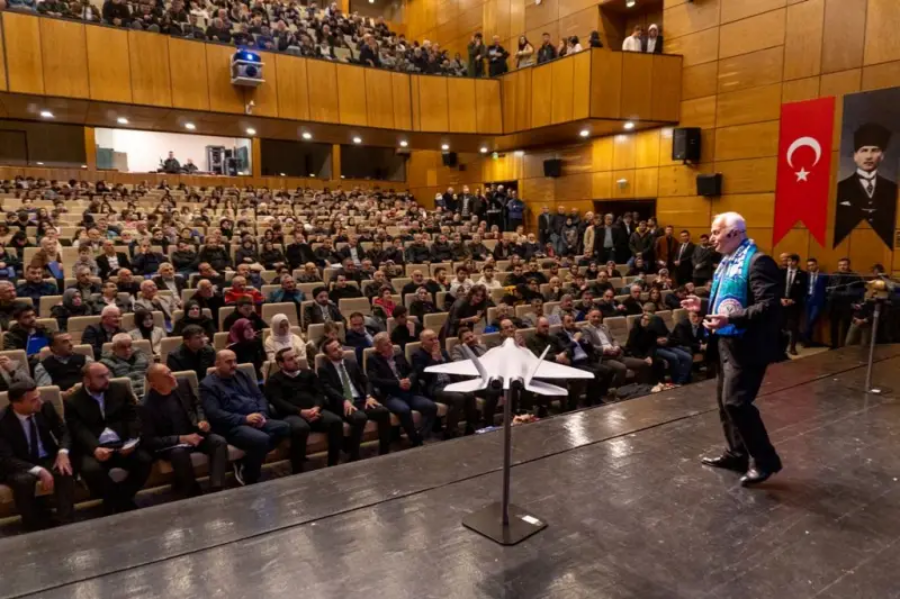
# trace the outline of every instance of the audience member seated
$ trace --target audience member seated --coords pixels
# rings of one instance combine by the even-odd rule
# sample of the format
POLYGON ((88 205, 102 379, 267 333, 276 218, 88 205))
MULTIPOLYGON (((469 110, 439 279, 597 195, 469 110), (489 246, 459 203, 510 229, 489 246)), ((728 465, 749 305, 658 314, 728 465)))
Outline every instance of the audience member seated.
POLYGON ((455 438, 458 434, 460 417, 464 416, 466 421, 465 430, 466 435, 474 433, 478 420, 478 415, 475 395, 471 393, 460 393, 447 391, 443 388, 453 381, 449 375, 429 373, 424 371, 427 367, 451 362, 449 354, 442 348, 437 335, 433 330, 426 329, 420 334, 421 347, 412 354, 412 366, 423 395, 436 402, 446 404, 448 408, 444 438, 455 438))
POLYGON ((655 315, 655 306, 648 302, 644 307, 644 313, 651 313, 649 328, 657 334, 657 355, 668 363, 673 384, 680 385, 689 383, 693 364, 690 352, 671 343, 669 330, 663 319, 655 315))
POLYGON ((181 337, 186 326, 194 325, 202 328, 204 332, 209 339, 213 339, 216 331, 216 323, 208 316, 204 315, 197 300, 192 299, 187 302, 184 307, 184 312, 181 318, 176 322, 171 336, 181 337))
POLYGON ((711 367, 713 363, 707 349, 709 338, 709 333, 703 325, 703 316, 698 312, 689 311, 687 319, 682 319, 675 325, 669 338, 670 344, 687 351, 694 357, 701 356, 701 362, 711 367))
POLYGON ((238 364, 253 364, 258 381, 262 379, 262 365, 266 358, 259 332, 254 329, 250 321, 244 318, 238 318, 229 330, 227 348, 235 354, 238 364))
MULTIPOLYGON (((603 404, 616 372, 614 368, 602 362, 602 353, 597 352, 590 341, 577 325, 574 317, 570 314, 565 314, 562 319, 562 329, 557 334, 559 341, 559 346, 565 348, 565 355, 555 355, 555 361, 594 374, 594 378, 587 381, 587 405, 603 404)), ((573 397, 570 392, 570 402, 573 397)))
MULTIPOLYGON (((322 348, 327 358, 320 368, 318 376, 329 402, 324 408, 340 415, 350 425, 351 431, 348 441, 348 452, 351 462, 359 459, 360 446, 367 421, 371 420, 377 423, 379 442, 379 455, 386 455, 390 450, 392 431, 390 421, 390 413, 371 393, 369 381, 356 362, 344 360, 342 347, 339 340, 331 339, 322 348)), ((287 360, 287 352, 282 357, 287 360)))
POLYGON ((49 345, 50 333, 44 326, 37 323, 37 316, 34 308, 27 304, 21 303, 15 314, 15 322, 5 334, 4 350, 24 350, 31 360, 37 355, 40 349, 49 345))
POLYGON ((412 445, 419 446, 431 433, 437 413, 437 408, 434 402, 418 393, 416 374, 409 365, 402 353, 395 355, 389 336, 383 332, 376 335, 374 341, 375 353, 368 358, 367 373, 375 398, 397 416, 412 445), (421 414, 420 426, 416 428, 412 415, 414 409, 421 414))
POLYGON ((344 318, 335 303, 330 300, 328 292, 325 287, 316 287, 313 291, 313 298, 315 303, 306 307, 304 314, 304 322, 307 327, 312 324, 321 324, 327 322, 343 322, 344 318))
POLYGON ((75 479, 69 454, 72 447, 72 438, 63 420, 51 402, 42 402, 36 384, 28 378, 12 384, 8 391, 9 404, 0 414, 0 482, 11 487, 16 508, 27 530, 38 530, 48 528, 55 524, 68 524, 74 517, 75 479), (53 494, 56 512, 51 514, 43 499, 36 497, 36 485, 38 481, 44 491, 53 494))
POLYGON ((224 299, 226 305, 232 305, 242 298, 248 298, 254 305, 263 303, 265 299, 262 295, 259 290, 247 285, 247 280, 242 276, 235 276, 232 280, 232 286, 225 292, 224 299))
MULTIPOLYGON (((654 317, 651 313, 644 313, 633 325, 629 333, 626 350, 629 355, 641 359, 650 364, 654 383, 664 382, 666 365, 659 353, 658 332, 651 327, 651 322, 654 317)), ((677 360, 673 367, 678 368, 677 360)))
POLYGON ((187 287, 185 279, 183 276, 176 275, 175 270, 172 264, 168 262, 165 262, 159 266, 157 275, 152 278, 152 281, 160 291, 167 291, 171 292, 173 309, 181 308, 181 295, 183 290, 187 287))
POLYGON ((132 312, 134 300, 130 295, 128 298, 120 298, 118 289, 116 283, 108 281, 101 286, 101 292, 90 297, 90 301, 92 314, 100 314, 106 306, 114 306, 119 308, 122 313, 132 312))
POLYGON ((170 462, 173 470, 172 490, 176 497, 185 498, 199 495, 201 490, 197 481, 191 454, 201 452, 208 457, 208 492, 215 492, 224 489, 226 471, 228 467, 228 448, 224 438, 211 432, 211 425, 206 419, 202 406, 191 386, 185 379, 177 380, 166 365, 154 364, 147 369, 147 394, 139 409, 142 423, 142 446, 156 458, 170 462))
POLYGON ((74 289, 79 291, 83 299, 90 298, 92 295, 101 293, 101 285, 92 280, 92 273, 89 267, 81 265, 72 269, 76 280, 68 289, 74 289))
POLYGON ((144 396, 144 384, 147 370, 152 358, 138 348, 134 348, 132 337, 125 333, 119 333, 113 337, 111 350, 103 354, 100 360, 110 371, 113 378, 126 378, 130 379, 133 391, 138 399, 142 400, 144 396))
POLYGON ((297 281, 300 283, 321 283, 323 280, 317 269, 316 264, 310 261, 304 265, 302 273, 298 275, 297 281))
POLYGON ((56 319, 58 324, 59 330, 66 331, 69 318, 73 316, 87 316, 95 314, 91 305, 84 302, 80 291, 74 288, 70 288, 64 292, 61 304, 56 305, 52 307, 50 316, 56 319))
MULTIPOLYGON (((197 258, 201 266, 205 263, 207 267, 219 272, 223 272, 228 269, 232 268, 232 264, 231 257, 227 249, 223 247, 213 238, 208 238, 205 244, 200 251, 197 258)), ((199 269, 202 276, 203 274, 203 269, 199 269)))
POLYGON ((167 354, 166 365, 174 372, 193 371, 197 376, 198 381, 202 381, 206 376, 207 370, 214 365, 216 358, 216 351, 208 345, 208 340, 202 328, 195 325, 190 325, 185 327, 182 333, 182 345, 167 354))
POLYGON ((29 266, 26 270, 25 281, 16 288, 16 296, 22 298, 30 298, 35 306, 39 306, 41 297, 56 295, 58 294, 57 287, 52 283, 44 281, 44 269, 37 266, 29 266))
POLYGON ((240 319, 245 319, 249 321, 253 329, 256 333, 261 335, 263 329, 268 328, 268 326, 255 310, 254 305, 251 299, 246 297, 241 297, 235 305, 235 309, 223 322, 223 331, 230 331, 235 323, 240 319))
POLYGON ((599 309, 594 308, 588 314, 588 325, 582 327, 581 331, 586 339, 602 357, 602 364, 611 368, 615 371, 614 378, 611 385, 617 388, 625 384, 628 371, 632 371, 635 376, 635 382, 643 384, 649 383, 651 374, 650 368, 652 360, 648 361, 626 355, 624 350, 607 326, 603 322, 603 316, 599 309))
POLYGON ((139 444, 141 427, 134 399, 124 385, 110 386, 110 372, 105 365, 95 362, 85 366, 82 384, 65 402, 65 418, 73 439, 72 453, 76 469, 89 488, 93 497, 103 499, 104 513, 115 513, 135 509, 134 496, 144 485, 150 473, 153 457, 139 444), (114 482, 108 473, 113 467, 127 471, 127 476, 123 482, 114 482))
POLYGON ((118 292, 124 293, 128 293, 133 296, 137 296, 140 292, 140 282, 134 278, 133 273, 127 268, 120 268, 116 276, 117 278, 117 286, 118 292))
POLYGON ((82 380, 84 366, 93 362, 91 357, 73 352, 73 346, 71 335, 62 332, 53 334, 49 344, 50 354, 36 365, 34 369, 36 383, 41 387, 54 385, 60 388, 63 398, 67 398, 74 391, 73 387, 82 380))
POLYGON ((218 323, 219 314, 219 310, 224 304, 224 299, 221 293, 217 292, 212 282, 208 279, 200 279, 197 284, 197 290, 191 298, 197 302, 201 309, 209 309, 211 313, 214 323, 218 323))
POLYGON ((408 310, 403 306, 397 306, 392 313, 395 320, 395 327, 391 333, 390 337, 392 344, 400 346, 401 350, 405 350, 407 343, 417 341, 423 329, 421 322, 415 319, 409 317, 408 310))
POLYGON ((307 356, 306 343, 302 337, 291 331, 291 324, 287 316, 279 313, 272 318, 270 334, 264 344, 265 353, 269 362, 275 362, 276 353, 284 349, 292 349, 297 360, 308 360, 307 356))
POLYGON ((177 249, 172 253, 171 260, 172 265, 175 271, 184 276, 188 276, 191 273, 197 271, 198 261, 198 254, 193 244, 187 242, 183 240, 178 240, 177 249))
POLYGON ((10 321, 14 318, 13 314, 20 303, 16 301, 17 297, 15 287, 11 281, 0 281, 0 330, 8 330, 10 321))
POLYGON ((625 308, 624 315, 637 315, 643 313, 643 307, 644 303, 641 299, 642 289, 641 285, 637 284, 632 284, 629 288, 629 297, 625 298, 620 304, 625 308))
POLYGON ((379 331, 375 330, 370 331, 366 325, 365 318, 363 314, 359 312, 353 312, 349 318, 349 325, 345 335, 345 346, 354 349, 356 354, 357 362, 362 364, 363 351, 374 346, 374 336, 379 331))
POLYGON ((297 288, 296 280, 290 274, 285 274, 280 277, 280 288, 270 293, 267 299, 268 303, 294 303, 296 307, 296 312, 298 319, 301 317, 301 306, 303 301, 306 301, 306 297, 303 291, 297 288))
MULTIPOLYGON (((237 369, 237 360, 234 352, 226 349, 216 353, 215 370, 200 382, 200 395, 203 409, 214 433, 224 437, 228 443, 244 451, 246 455, 235 464, 235 477, 240 485, 257 483, 261 475, 261 467, 268 453, 277 447, 282 441, 291 437, 293 432, 289 423, 270 417, 268 403, 255 381, 237 369)), ((305 454, 292 448, 291 461, 293 474, 301 472, 305 454)), ((305 447, 305 437, 291 446, 305 447)))
POLYGON ((338 274, 329 295, 332 300, 337 303, 342 299, 350 299, 363 297, 361 291, 356 287, 348 284, 346 276, 343 274, 338 274))
POLYGON ((102 252, 96 259, 100 277, 105 280, 114 275, 117 275, 119 269, 124 268, 131 268, 131 263, 127 253, 123 252, 117 252, 113 240, 107 239, 102 242, 102 252))
POLYGON ((153 251, 149 240, 145 240, 140 242, 138 249, 134 256, 132 263, 132 269, 135 274, 143 276, 148 275, 152 275, 158 272, 159 266, 163 263, 168 261, 168 258, 161 253, 153 251))

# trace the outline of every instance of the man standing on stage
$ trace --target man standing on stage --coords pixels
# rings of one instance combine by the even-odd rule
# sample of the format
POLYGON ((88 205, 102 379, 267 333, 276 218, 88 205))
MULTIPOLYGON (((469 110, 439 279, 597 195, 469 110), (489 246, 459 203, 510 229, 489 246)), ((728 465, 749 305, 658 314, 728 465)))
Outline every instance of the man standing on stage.
POLYGON ((759 251, 755 243, 747 237, 745 220, 740 214, 729 212, 717 216, 712 223, 710 243, 722 258, 714 276, 709 301, 692 296, 682 301, 682 307, 692 311, 710 310, 704 321, 704 327, 716 333, 713 337, 717 345, 719 360, 717 400, 727 445, 727 451, 720 456, 701 460, 704 464, 745 473, 741 479, 742 486, 757 485, 781 470, 782 464, 770 440, 757 408, 753 404, 763 379, 768 364, 778 359, 783 352, 780 342, 781 300, 784 294, 784 281, 773 259, 759 251))

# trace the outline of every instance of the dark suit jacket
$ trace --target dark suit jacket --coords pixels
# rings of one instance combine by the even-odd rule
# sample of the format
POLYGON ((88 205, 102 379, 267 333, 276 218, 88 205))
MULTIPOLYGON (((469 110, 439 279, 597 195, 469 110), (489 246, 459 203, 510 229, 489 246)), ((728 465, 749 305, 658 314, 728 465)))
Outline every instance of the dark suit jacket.
MULTIPOLYGON (((321 324, 326 321, 318 304, 313 304, 306 307, 304 313, 304 320, 307 326, 311 324, 321 324)), ((342 322, 344 319, 337 306, 332 303, 328 303, 328 309, 332 320, 336 323, 342 322)))
MULTIPOLYGON (((342 383, 337 370, 330 360, 326 360, 317 374, 330 405, 329 409, 337 414, 343 414, 342 404, 344 400, 342 383)), ((344 365, 351 380, 358 393, 364 397, 371 393, 370 382, 356 362, 345 360, 344 365)))
MULTIPOLYGON (((20 422, 11 407, 6 407, 0 416, 0 480, 19 472, 26 472, 36 465, 31 460, 28 442, 20 422)), ((68 430, 64 422, 51 403, 47 402, 43 404, 39 412, 34 415, 35 423, 44 449, 50 458, 54 458, 60 449, 71 449, 72 441, 68 430)))
POLYGON ((807 281, 804 300, 807 307, 817 306, 821 308, 826 304, 827 288, 830 283, 829 277, 827 274, 820 271, 817 274, 812 292, 810 292, 809 279, 812 275, 807 272, 807 281))
POLYGON ((65 420, 70 429, 73 441, 73 452, 82 455, 91 455, 99 445, 99 437, 105 428, 109 428, 117 434, 122 441, 139 437, 141 433, 141 425, 136 406, 132 397, 124 386, 111 385, 104 394, 105 410, 102 414, 99 405, 83 386, 65 401, 65 420))
MULTIPOLYGON (((655 54, 662 54, 664 41, 662 35, 657 35, 655 46, 653 52, 655 54)), ((645 36, 641 38, 641 42, 642 52, 646 53, 648 46, 648 38, 649 37, 645 36)))
MULTIPOLYGON (((99 275, 101 279, 107 279, 113 271, 110 266, 108 257, 104 254, 101 254, 96 260, 99 271, 99 275)), ((120 252, 115 252, 118 260, 118 268, 131 268, 131 264, 126 253, 120 252)))
MULTIPOLYGON (((784 297, 795 301, 797 303, 790 308, 799 308, 803 303, 806 293, 808 285, 807 272, 797 269, 790 289, 786 288, 784 297)), ((785 286, 787 285, 787 269, 780 269, 782 279, 785 286)))
POLYGON ((548 346, 550 347, 545 358, 546 361, 555 362, 555 356, 560 353, 567 350, 566 346, 561 344, 559 338, 555 335, 549 335, 545 336, 536 334, 530 337, 526 342, 526 346, 535 356, 540 357, 548 346))
POLYGON ((420 383, 421 388, 425 395, 433 398, 436 391, 441 388, 438 385, 438 375, 433 373, 426 373, 425 369, 430 366, 448 363, 452 362, 448 353, 442 349, 443 362, 438 362, 434 360, 431 354, 420 348, 412 355, 413 366, 420 383))
MULTIPOLYGON (((404 393, 399 384, 399 379, 395 376, 386 359, 382 356, 376 354, 369 356, 367 367, 367 374, 375 396, 380 399, 393 395, 404 393)), ((402 354, 396 354, 394 358, 397 369, 402 378, 408 378, 412 384, 408 391, 414 393, 417 389, 417 375, 402 354)))
POLYGON ((173 393, 181 403, 194 430, 184 431, 176 430, 174 424, 160 408, 159 404, 148 398, 139 408, 140 420, 142 428, 142 445, 149 451, 158 451, 178 444, 180 435, 198 432, 197 425, 200 421, 205 420, 205 415, 199 400, 186 380, 179 379, 178 384, 173 393))
POLYGON ((700 344, 708 341, 709 335, 707 331, 701 323, 698 327, 697 334, 694 334, 692 325, 689 320, 683 319, 676 324, 669 338, 670 345, 672 345, 689 348, 694 353, 700 353, 701 349, 700 344))
POLYGON ((543 213, 538 216, 538 232, 541 243, 546 243, 549 239, 550 236, 553 231, 553 215, 550 213, 543 213))
MULTIPOLYGON (((179 301, 181 297, 181 293, 186 287, 186 282, 183 276, 175 275, 175 280, 177 292, 178 294, 177 298, 179 301)), ((152 281, 156 284, 157 288, 162 291, 166 291, 170 289, 163 281, 159 275, 152 277, 152 281)))
MULTIPOLYGON (((569 337, 565 330, 561 330, 556 333, 557 341, 560 347, 564 348, 568 357, 570 362, 574 361, 575 349, 575 343, 569 337)), ((596 354, 596 350, 584 334, 578 343, 585 352, 589 363, 594 363, 599 356, 596 354)))
POLYGON ((861 222, 868 222, 889 248, 893 248, 893 235, 896 216, 896 206, 899 188, 895 182, 877 175, 873 197, 870 199, 859 181, 860 177, 855 174, 839 182, 837 189, 834 248, 861 222))

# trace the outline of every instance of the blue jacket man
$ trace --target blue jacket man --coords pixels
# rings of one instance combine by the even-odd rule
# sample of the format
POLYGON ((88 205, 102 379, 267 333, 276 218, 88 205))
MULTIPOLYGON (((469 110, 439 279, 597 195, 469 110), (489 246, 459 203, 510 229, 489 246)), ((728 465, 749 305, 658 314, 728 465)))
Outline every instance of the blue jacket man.
POLYGON ((802 333, 803 344, 809 346, 812 342, 813 334, 820 316, 826 304, 827 294, 827 288, 829 284, 829 279, 828 275, 820 271, 816 258, 808 258, 807 263, 807 279, 804 305, 806 314, 805 327, 802 333))

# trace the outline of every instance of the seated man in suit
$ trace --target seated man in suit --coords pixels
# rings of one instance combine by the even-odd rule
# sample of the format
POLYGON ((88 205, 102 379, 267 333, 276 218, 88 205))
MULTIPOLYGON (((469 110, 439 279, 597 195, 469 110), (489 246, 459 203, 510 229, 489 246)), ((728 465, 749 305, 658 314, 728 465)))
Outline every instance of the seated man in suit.
POLYGON ((98 361, 85 366, 81 387, 65 401, 65 418, 73 439, 73 456, 77 469, 91 491, 92 496, 102 498, 105 513, 114 513, 136 509, 133 498, 144 485, 150 473, 153 458, 137 443, 141 434, 141 426, 134 399, 127 387, 121 385, 110 387, 110 370, 98 361), (115 483, 108 474, 112 468, 124 469, 129 473, 123 482, 115 483))
MULTIPOLYGON (((235 477, 240 485, 256 483, 261 475, 261 468, 267 454, 292 435, 292 428, 287 422, 270 418, 268 404, 256 382, 244 373, 237 370, 236 354, 229 350, 222 350, 217 353, 214 371, 205 377, 200 385, 201 402, 214 432, 224 437, 228 443, 244 451, 246 456, 235 464, 235 477)), ((292 443, 291 457, 292 471, 297 474, 302 471, 302 465, 305 458, 305 439, 297 439, 297 443, 292 443)))
POLYGON ((687 319, 680 320, 674 327, 669 339, 671 345, 683 348, 691 353, 692 358, 699 355, 703 357, 703 363, 712 366, 713 362, 710 358, 711 354, 707 350, 709 339, 709 333, 702 323, 703 319, 702 315, 698 312, 689 311, 687 319))
POLYGON ((315 372, 309 369, 302 370, 296 351, 290 347, 280 349, 274 356, 281 370, 268 377, 265 386, 265 395, 278 416, 292 427, 292 451, 296 448, 297 452, 306 453, 306 442, 311 431, 327 434, 328 452, 327 466, 336 466, 339 462, 343 439, 343 423, 341 417, 336 414, 326 410, 328 401, 315 372))
POLYGON ((359 312, 353 312, 349 318, 349 326, 346 332, 345 339, 345 346, 349 348, 355 348, 357 363, 362 363, 363 353, 365 349, 373 347, 374 334, 378 332, 377 330, 373 332, 367 329, 364 315, 359 312))
POLYGON ((153 282, 159 290, 172 292, 172 299, 173 309, 181 309, 181 296, 182 292, 186 287, 186 282, 184 276, 176 275, 174 267, 171 263, 165 262, 159 266, 157 275, 152 278, 153 282))
POLYGON ((207 374, 207 370, 215 364, 216 356, 215 350, 208 345, 209 341, 206 337, 203 329, 197 325, 189 325, 183 328, 182 337, 183 343, 176 349, 168 353, 166 363, 173 372, 192 371, 196 373, 198 381, 203 381, 207 374))
POLYGON ((379 440, 379 455, 389 454, 392 434, 390 419, 390 412, 371 395, 369 381, 356 362, 344 360, 343 349, 339 340, 331 339, 323 345, 322 350, 327 358, 317 374, 329 403, 324 408, 342 416, 351 428, 348 451, 351 462, 359 459, 360 446, 367 421, 371 420, 377 423, 379 440))
MULTIPOLYGON (((458 342, 450 353, 451 360, 455 362, 472 359, 473 355, 480 358, 488 351, 487 347, 482 343, 471 329, 467 327, 460 327, 458 334, 458 342)), ((477 396, 483 398, 482 415, 484 426, 493 426, 497 405, 502 395, 501 391, 488 388, 478 392, 477 396)), ((513 323, 508 318, 507 323, 513 323)), ((511 327, 514 332, 516 329, 511 327)))
POLYGON ((82 343, 91 345, 94 356, 101 356, 103 343, 112 342, 112 338, 117 334, 126 332, 121 327, 121 313, 118 307, 111 305, 107 305, 102 311, 100 315, 101 319, 100 323, 87 326, 83 332, 82 337, 82 343))
POLYGON ((398 305, 394 309, 392 314, 395 321, 395 329, 390 333, 392 345, 398 345, 403 350, 405 350, 406 344, 417 340, 423 329, 422 325, 415 319, 411 319, 409 315, 408 310, 405 306, 398 305))
POLYGON ((130 268, 131 266, 127 253, 123 252, 117 252, 114 243, 111 239, 107 239, 102 242, 102 252, 97 258, 97 264, 99 271, 99 275, 102 279, 107 280, 109 276, 116 275, 119 269, 126 268, 130 268))
POLYGON ((173 492, 177 497, 184 498, 200 494, 200 488, 196 480, 191 454, 197 452, 205 453, 208 459, 209 493, 223 490, 228 463, 228 451, 225 439, 213 433, 197 397, 187 380, 174 378, 170 368, 161 364, 153 364, 147 371, 148 394, 140 408, 142 427, 142 446, 157 458, 169 461, 173 469, 173 492))
POLYGON ((191 299, 197 302, 201 309, 205 308, 210 310, 214 322, 219 323, 219 309, 224 306, 224 299, 221 293, 217 292, 213 283, 207 279, 200 279, 197 284, 197 290, 194 294, 191 299))
POLYGON ((445 439, 455 438, 458 434, 460 416, 464 415, 466 420, 465 435, 473 434, 476 428, 478 417, 476 398, 473 393, 460 393, 447 391, 443 388, 454 380, 449 375, 429 373, 425 371, 427 367, 451 362, 449 354, 442 349, 437 335, 432 329, 425 329, 421 334, 420 338, 421 346, 412 356, 412 365, 424 396, 448 406, 446 418, 445 439))
POLYGON ((629 296, 622 301, 621 304, 625 308, 624 315, 638 315, 643 313, 643 302, 641 299, 642 287, 638 284, 634 284, 629 287, 629 296))
POLYGON ((50 355, 37 364, 34 370, 35 380, 38 386, 58 386, 62 392, 63 398, 67 398, 72 393, 75 384, 81 382, 84 366, 94 361, 90 357, 74 353, 71 334, 59 332, 52 334, 50 342, 50 355))
POLYGON ((136 297, 140 292, 140 282, 134 278, 134 274, 128 268, 120 268, 117 274, 117 291, 123 293, 128 293, 136 297))
POLYGON ((160 294, 156 284, 151 280, 143 280, 140 285, 140 294, 136 299, 134 303, 135 310, 142 308, 150 312, 157 311, 162 312, 167 331, 171 331, 171 326, 174 311, 179 304, 175 301, 175 296, 170 297, 160 294))
MULTIPOLYGON (((587 380, 586 397, 588 406, 603 403, 616 372, 614 368, 601 362, 602 354, 598 353, 587 337, 576 324, 576 319, 567 313, 562 320, 562 329, 557 334, 559 341, 559 346, 564 348, 564 353, 556 354, 555 361, 594 374, 594 378, 587 380)), ((570 406, 574 406, 574 394, 570 393, 570 406)))
POLYGON ((44 490, 53 493, 56 506, 56 521, 61 524, 71 522, 74 512, 75 483, 69 453, 71 446, 71 438, 63 421, 51 402, 42 403, 35 382, 28 380, 12 383, 8 391, 9 405, 0 416, 0 482, 11 487, 17 510, 21 516, 26 530, 36 530, 49 527, 52 523, 51 517, 42 501, 36 497, 36 482, 40 482, 44 490))
POLYGON ((337 306, 329 298, 328 290, 323 286, 313 289, 313 298, 315 303, 307 306, 304 312, 304 321, 307 327, 311 324, 319 324, 327 322, 342 323, 344 319, 337 306))
POLYGON ((638 358, 626 356, 624 350, 608 328, 603 322, 603 317, 601 312, 597 307, 589 312, 587 317, 589 324, 581 329, 588 342, 592 344, 595 350, 602 355, 602 364, 612 368, 616 372, 611 386, 620 387, 625 384, 627 373, 630 369, 635 375, 635 381, 644 384, 649 383, 651 374, 650 363, 638 358))
POLYGON ((400 419, 401 424, 413 446, 419 446, 430 435, 437 413, 437 407, 433 401, 417 393, 417 379, 416 374, 402 354, 395 355, 389 336, 384 332, 377 334, 374 339, 375 354, 368 358, 367 374, 376 398, 400 419), (415 426, 412 414, 413 409, 421 414, 421 421, 418 430, 415 426))

